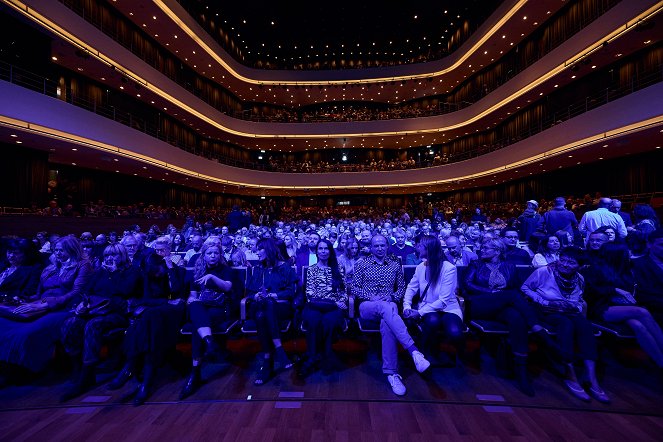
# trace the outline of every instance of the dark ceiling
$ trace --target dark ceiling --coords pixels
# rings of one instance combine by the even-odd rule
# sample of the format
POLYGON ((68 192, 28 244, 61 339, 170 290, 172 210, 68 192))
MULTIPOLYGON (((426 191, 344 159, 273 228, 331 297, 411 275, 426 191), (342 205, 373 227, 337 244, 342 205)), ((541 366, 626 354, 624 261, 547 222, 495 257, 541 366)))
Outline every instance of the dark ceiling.
POLYGON ((400 1, 386 6, 385 1, 374 0, 325 2, 277 1, 225 2, 205 0, 179 0, 180 4, 227 50, 239 61, 248 66, 266 68, 343 68, 356 67, 355 60, 363 60, 364 65, 383 65, 411 63, 441 58, 478 27, 504 0, 474 0, 400 1))

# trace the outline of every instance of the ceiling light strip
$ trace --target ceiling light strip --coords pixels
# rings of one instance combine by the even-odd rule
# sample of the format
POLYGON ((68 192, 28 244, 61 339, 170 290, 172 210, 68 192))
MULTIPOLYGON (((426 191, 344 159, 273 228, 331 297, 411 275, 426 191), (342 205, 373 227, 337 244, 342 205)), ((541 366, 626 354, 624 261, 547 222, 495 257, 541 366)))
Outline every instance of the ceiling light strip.
POLYGON ((343 138, 356 137, 401 136, 439 133, 467 126, 495 111, 506 104, 530 91, 556 75, 582 58, 602 47, 605 41, 611 41, 634 29, 636 24, 659 13, 663 8, 663 0, 659 2, 623 25, 607 34, 565 61, 525 87, 496 103, 473 117, 456 124, 442 127, 409 131, 372 132, 358 133, 310 134, 261 134, 238 131, 220 123, 145 80, 117 62, 102 54, 50 20, 16 0, 1 0, 11 5, 29 18, 87 51, 92 55, 111 67, 124 70, 128 76, 135 79, 152 92, 212 126, 233 135, 244 137, 264 139, 321 139, 333 137, 343 138))
MULTIPOLYGON (((287 185, 262 185, 228 180, 204 174, 173 164, 161 161, 155 158, 105 143, 48 127, 6 117, 0 115, 0 125, 72 143, 97 150, 110 153, 187 176, 221 184, 257 189, 282 190, 322 190, 329 189, 330 185, 287 185)), ((336 189, 349 190, 408 187, 417 187, 444 184, 484 177, 522 167, 572 151, 577 150, 597 142, 604 142, 611 139, 651 128, 663 124, 663 115, 597 134, 560 146, 552 148, 545 152, 501 166, 475 173, 446 179, 405 183, 392 183, 353 185, 342 185, 332 186, 336 189)))
POLYGON ((372 78, 368 79, 346 80, 308 81, 276 80, 259 80, 242 75, 231 66, 193 30, 171 9, 161 0, 153 0, 154 4, 165 14, 203 50, 234 77, 249 84, 276 85, 298 85, 309 86, 347 84, 364 84, 429 78, 445 74, 457 68, 471 56, 478 51, 481 46, 495 34, 526 4, 528 0, 520 0, 467 51, 462 54, 457 61, 450 66, 441 70, 423 74, 372 78))

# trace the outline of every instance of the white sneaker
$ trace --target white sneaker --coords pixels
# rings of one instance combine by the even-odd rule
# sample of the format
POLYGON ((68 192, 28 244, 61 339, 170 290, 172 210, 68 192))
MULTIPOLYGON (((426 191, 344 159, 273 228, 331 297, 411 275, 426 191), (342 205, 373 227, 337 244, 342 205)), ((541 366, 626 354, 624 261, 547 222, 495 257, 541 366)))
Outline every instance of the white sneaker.
POLYGON ((412 357, 416 368, 418 372, 422 373, 427 370, 430 366, 431 365, 430 363, 424 356, 420 351, 415 351, 412 353, 412 357))
POLYGON ((398 374, 394 374, 392 375, 388 375, 387 377, 393 392, 398 396, 402 396, 406 394, 406 388, 402 381, 402 377, 398 374))

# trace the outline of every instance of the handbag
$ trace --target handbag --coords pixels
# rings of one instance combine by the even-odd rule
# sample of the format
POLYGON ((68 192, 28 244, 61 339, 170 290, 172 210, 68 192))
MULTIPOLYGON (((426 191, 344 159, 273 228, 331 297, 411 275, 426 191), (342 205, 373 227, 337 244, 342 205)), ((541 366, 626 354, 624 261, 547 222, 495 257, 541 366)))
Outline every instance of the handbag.
POLYGON ((75 312, 77 316, 89 317, 104 316, 109 314, 118 312, 122 310, 113 299, 95 295, 84 295, 84 299, 76 308, 75 312))
POLYGON ((0 303, 0 317, 6 318, 11 320, 23 322, 29 322, 37 319, 45 315, 48 311, 46 310, 32 311, 24 313, 14 313, 14 311, 19 304, 11 303, 0 303))
POLYGON ((327 313, 332 311, 338 308, 337 304, 334 301, 325 299, 314 299, 308 301, 307 305, 314 310, 318 311, 322 313, 327 313))
POLYGON ((570 305, 569 306, 562 304, 550 304, 548 305, 538 304, 540 311, 544 314, 548 314, 571 313, 580 313, 574 306, 570 305))
POLYGON ((614 295, 611 299, 611 304, 615 305, 616 306, 631 306, 636 304, 636 300, 634 296, 629 293, 630 294, 620 294, 614 295))

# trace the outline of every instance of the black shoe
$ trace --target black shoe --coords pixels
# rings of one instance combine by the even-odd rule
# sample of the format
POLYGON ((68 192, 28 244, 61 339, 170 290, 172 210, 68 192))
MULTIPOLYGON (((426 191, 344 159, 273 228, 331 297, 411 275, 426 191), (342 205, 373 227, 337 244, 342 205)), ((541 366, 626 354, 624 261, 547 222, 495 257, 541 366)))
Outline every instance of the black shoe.
POLYGON ((134 395, 133 404, 135 406, 140 406, 144 404, 149 395, 149 386, 145 383, 141 383, 139 386, 135 396, 134 395))
POLYGON ((272 378, 273 374, 272 362, 272 358, 264 358, 261 366, 258 371, 256 379, 254 381, 254 385, 262 385, 269 381, 272 378))
POLYGON ((183 400, 191 395, 197 391, 200 387, 202 383, 201 376, 201 371, 200 366, 194 366, 190 374, 187 378, 179 396, 179 400, 183 400))
POLYGON ((288 357, 283 348, 284 347, 279 347, 275 350, 274 357, 274 370, 277 371, 288 369, 292 367, 293 363, 288 357))
POLYGON ((65 402, 70 400, 76 397, 80 396, 92 388, 95 384, 95 378, 94 367, 89 365, 83 366, 83 367, 77 380, 72 387, 67 390, 60 398, 60 402, 65 402))
POLYGON ((316 364, 314 360, 308 359, 300 366, 297 372, 297 376, 302 379, 304 379, 309 376, 316 371, 316 364))
POLYGON ((517 376, 517 386, 520 391, 524 394, 529 397, 533 397, 535 396, 535 392, 533 387, 530 381, 527 377, 528 376, 523 377, 517 376))
POLYGON ((133 375, 131 368, 129 366, 125 365, 122 369, 112 381, 105 387, 109 390, 117 390, 124 386, 126 383, 133 375))
POLYGON ((527 357, 515 355, 515 371, 517 386, 520 391, 527 396, 532 397, 536 394, 531 383, 528 376, 527 369, 527 357))

